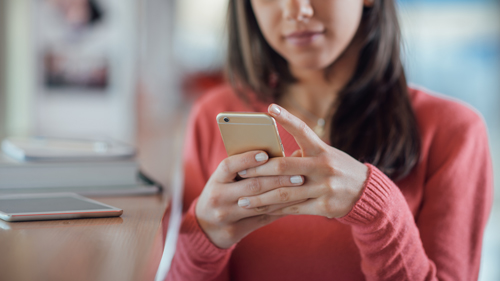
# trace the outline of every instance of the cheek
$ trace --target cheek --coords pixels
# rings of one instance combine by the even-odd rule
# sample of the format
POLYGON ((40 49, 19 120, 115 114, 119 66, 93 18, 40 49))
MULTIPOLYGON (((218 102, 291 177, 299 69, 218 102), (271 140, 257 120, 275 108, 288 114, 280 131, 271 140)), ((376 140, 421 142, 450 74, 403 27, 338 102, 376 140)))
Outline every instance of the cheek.
POLYGON ((253 4, 254 8, 254 13, 256 17, 260 30, 266 40, 274 49, 278 48, 281 40, 281 22, 282 18, 281 15, 281 11, 279 7, 273 7, 277 5, 268 5, 264 7, 261 7, 257 4, 253 4))
MULTIPOLYGON (((330 6, 328 10, 322 10, 325 11, 329 11, 330 15, 324 15, 324 23, 327 29, 325 36, 325 41, 321 49, 322 49, 321 53, 324 60, 327 61, 327 66, 334 62, 343 52, 349 45, 353 39, 359 27, 361 19, 363 7, 362 1, 350 1, 339 0, 333 1, 335 4, 330 6)), ((322 17, 323 15, 320 11, 317 17, 322 17)))

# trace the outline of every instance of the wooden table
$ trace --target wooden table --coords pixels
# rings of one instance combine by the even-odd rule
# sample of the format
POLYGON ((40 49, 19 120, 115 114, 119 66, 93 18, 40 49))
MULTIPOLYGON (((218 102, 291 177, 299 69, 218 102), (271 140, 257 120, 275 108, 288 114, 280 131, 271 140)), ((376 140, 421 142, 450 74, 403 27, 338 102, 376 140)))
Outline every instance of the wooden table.
POLYGON ((137 143, 139 150, 138 158, 142 170, 165 187, 164 194, 144 196, 106 197, 91 197, 92 199, 123 209, 123 215, 118 218, 106 218, 8 223, 0 220, 0 281, 22 281, 26 280, 49 281, 70 280, 74 281, 87 280, 123 281, 134 280, 154 280, 162 255, 170 207, 170 200, 179 173, 177 168, 180 164, 180 154, 189 104, 180 104, 175 110, 160 116, 151 113, 151 106, 160 102, 139 91, 137 103, 138 120, 137 143), (165 220, 161 221, 166 210, 165 220))
POLYGON ((163 243, 162 219, 164 211, 169 203, 168 196, 160 195, 149 196, 119 197, 94 197, 95 200, 124 209, 123 216, 116 218, 105 218, 9 223, 0 221, 0 281, 46 280, 54 281, 63 280, 108 280, 153 280, 160 261, 163 249, 163 243))

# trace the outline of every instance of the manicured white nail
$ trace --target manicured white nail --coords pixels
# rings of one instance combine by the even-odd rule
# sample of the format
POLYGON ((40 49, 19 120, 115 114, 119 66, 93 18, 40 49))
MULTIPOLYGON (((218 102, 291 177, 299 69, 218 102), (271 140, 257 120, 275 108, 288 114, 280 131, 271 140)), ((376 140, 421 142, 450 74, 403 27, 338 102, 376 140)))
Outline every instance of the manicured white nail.
POLYGON ((246 175, 247 174, 247 170, 242 170, 244 171, 240 171, 238 174, 241 176, 246 175))
POLYGON ((250 203, 249 199, 245 198, 240 198, 238 201, 238 206, 243 207, 249 206, 250 204, 250 203))
POLYGON ((293 184, 299 184, 303 182, 303 180, 301 176, 293 176, 290 178, 290 182, 293 184))
POLYGON ((256 161, 260 162, 263 161, 267 160, 268 159, 268 155, 266 153, 262 152, 258 154, 255 157, 256 161))
POLYGON ((276 115, 280 115, 281 111, 279 107, 277 105, 273 104, 270 109, 272 113, 274 113, 276 115))

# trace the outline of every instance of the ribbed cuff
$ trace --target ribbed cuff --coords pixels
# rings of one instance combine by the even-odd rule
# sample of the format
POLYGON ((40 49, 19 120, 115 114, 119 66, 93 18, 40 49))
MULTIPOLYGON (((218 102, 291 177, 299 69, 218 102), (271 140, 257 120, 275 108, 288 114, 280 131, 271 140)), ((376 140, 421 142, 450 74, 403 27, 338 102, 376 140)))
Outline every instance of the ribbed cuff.
POLYGON ((377 168, 370 164, 365 164, 369 170, 367 180, 366 179, 364 190, 360 198, 349 213, 343 217, 338 219, 340 222, 354 226, 362 226, 367 225, 376 221, 384 215, 389 203, 391 188, 394 183, 384 174, 377 168))
POLYGON ((193 201, 181 224, 179 242, 183 243, 188 248, 192 250, 192 256, 196 256, 196 260, 201 260, 209 262, 220 259, 231 253, 235 246, 235 245, 227 249, 221 249, 214 245, 203 231, 200 226, 196 218, 195 209, 198 199, 198 198, 193 201))

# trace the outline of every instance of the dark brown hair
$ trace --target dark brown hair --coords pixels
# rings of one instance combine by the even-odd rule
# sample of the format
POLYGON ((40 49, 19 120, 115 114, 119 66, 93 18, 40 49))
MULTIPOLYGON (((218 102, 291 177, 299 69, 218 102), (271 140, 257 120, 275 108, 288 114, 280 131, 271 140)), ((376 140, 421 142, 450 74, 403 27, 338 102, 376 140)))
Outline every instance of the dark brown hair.
MULTIPOLYGON (((406 176, 418 162, 420 157, 421 143, 417 122, 409 98, 407 84, 400 56, 400 32, 394 0, 375 0, 373 6, 364 8, 360 29, 364 40, 354 75, 340 93, 332 107, 336 109, 332 117, 330 139, 331 145, 349 154, 360 161, 371 163, 393 179, 398 180, 406 176)), ((252 95, 265 102, 273 102, 279 98, 285 86, 295 82, 285 59, 272 49, 264 38, 259 28, 249 0, 230 0, 228 15, 228 43, 227 76, 234 89, 246 100, 252 95), (277 74, 279 78, 277 85, 270 84, 270 77, 277 74)))

